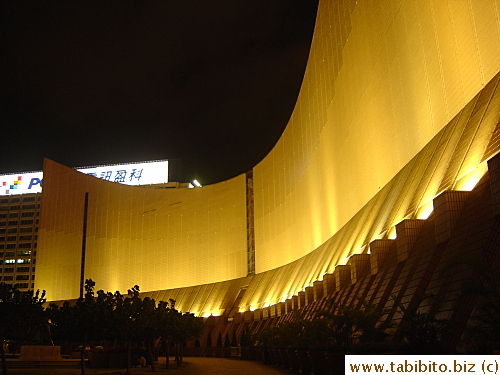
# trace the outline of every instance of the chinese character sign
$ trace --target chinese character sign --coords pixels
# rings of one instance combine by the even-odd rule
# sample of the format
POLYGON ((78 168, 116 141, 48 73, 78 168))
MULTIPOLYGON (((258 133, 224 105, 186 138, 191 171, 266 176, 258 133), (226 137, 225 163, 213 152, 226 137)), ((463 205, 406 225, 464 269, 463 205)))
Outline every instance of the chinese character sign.
POLYGON ((130 185, 144 185, 165 183, 168 182, 168 161, 157 161, 153 162, 148 162, 105 166, 81 168, 77 170, 83 173, 91 175, 95 177, 109 181, 130 185))
MULTIPOLYGON (((77 171, 105 180, 130 185, 140 185, 159 184, 168 182, 168 161, 162 161, 146 162, 126 164, 92 167, 78 168, 77 171)), ((20 173, 16 174, 0 175, 0 195, 13 195, 29 193, 39 193, 42 189, 43 172, 30 172, 28 173, 20 173)))

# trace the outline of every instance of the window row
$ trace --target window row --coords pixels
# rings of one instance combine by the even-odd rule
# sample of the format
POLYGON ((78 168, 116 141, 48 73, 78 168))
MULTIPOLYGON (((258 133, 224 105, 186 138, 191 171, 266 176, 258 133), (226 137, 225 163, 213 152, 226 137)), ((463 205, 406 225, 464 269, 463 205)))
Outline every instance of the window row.
MULTIPOLYGON (((16 232, 25 233, 32 233, 33 231, 33 227, 24 227, 20 228, 14 227, 16 228, 10 228, 6 229, 4 228, 0 229, 0 234, 11 233, 18 233, 16 232)), ((35 227, 35 232, 38 232, 38 227, 35 227)))
POLYGON ((37 248, 37 243, 32 244, 30 243, 22 243, 22 244, 15 245, 17 244, 0 244, 0 250, 3 249, 7 249, 24 248, 37 248))
MULTIPOLYGON (((36 197, 34 196, 23 196, 22 198, 22 202, 34 202, 36 199, 36 197)), ((10 203, 14 203, 20 202, 20 197, 11 197, 10 199, 10 203)), ((2 204, 9 203, 9 198, 1 198, 0 200, 0 204, 2 204)), ((40 200, 40 197, 38 197, 38 200, 40 200)))
POLYGON ((36 259, 32 259, 34 260, 27 258, 29 259, 11 259, 1 260, 0 258, 0 264, 15 264, 13 263, 22 264, 27 264, 31 263, 34 264, 36 263, 36 259))
POLYGON ((9 206, 0 206, 0 211, 10 211, 23 209, 24 210, 29 209, 33 209, 40 208, 40 204, 27 204, 29 205, 25 205, 19 206, 21 205, 9 206))
MULTIPOLYGON (((11 241, 17 241, 17 236, 11 236, 3 237, 5 236, 0 236, 0 241, 6 241, 4 240, 11 241)), ((30 235, 21 235, 20 237, 19 235, 19 240, 32 240, 34 236, 30 235)), ((35 235, 34 237, 35 241, 37 239, 37 235, 35 235)))
MULTIPOLYGON (((18 228, 10 228, 6 229, 4 228, 0 228, 0 234, 9 233, 15 233, 17 232, 18 228)), ((23 225, 33 225, 34 221, 32 220, 22 220, 21 223, 23 225)), ((25 231, 32 231, 32 229, 30 230, 28 230, 33 227, 31 227, 29 228, 20 228, 19 229, 21 232, 25 231)), ((35 231, 38 231, 38 227, 35 227, 35 231)), ((38 223, 38 218, 37 220, 37 225, 38 223)))
MULTIPOLYGON (((36 251, 26 250, 19 250, 21 251, 17 251, 17 253, 18 256, 27 256, 32 255, 32 254, 36 256, 36 251)), ((14 257, 16 254, 16 252, 15 251, 9 251, 5 252, 0 252, 0 258, 5 257, 3 256, 10 257, 14 257)))
MULTIPOLYGON (((0 222, 0 226, 8 226, 6 225, 12 226, 20 224, 18 220, 11 220, 9 221, 2 221, 0 222)), ((30 225, 34 223, 34 221, 33 220, 29 220, 25 219, 27 220, 22 220, 20 221, 21 225, 30 225)), ((39 219, 36 219, 36 223, 38 224, 39 219)), ((39 216, 39 212, 36 212, 37 216, 39 216)))
MULTIPOLYGON (((0 218, 17 218, 19 217, 19 213, 17 212, 12 212, 8 214, 6 213, 0 213, 0 218)), ((35 216, 35 212, 33 211, 28 211, 26 212, 21 212, 21 217, 33 217, 35 216)))
MULTIPOLYGON (((35 272, 36 267, 17 267, 16 272, 30 272, 31 269, 31 272, 35 272)), ((7 273, 13 273, 14 271, 14 267, 7 267, 4 269, 3 270, 0 266, 0 275, 2 272, 7 273)))

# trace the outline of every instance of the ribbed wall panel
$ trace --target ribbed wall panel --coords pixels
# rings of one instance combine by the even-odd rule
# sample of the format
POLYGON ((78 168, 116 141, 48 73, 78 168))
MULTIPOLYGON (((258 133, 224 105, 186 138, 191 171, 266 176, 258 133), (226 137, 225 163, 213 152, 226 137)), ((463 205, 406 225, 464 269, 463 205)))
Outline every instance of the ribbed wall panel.
POLYGON ((48 214, 42 215, 39 236, 36 285, 41 289, 50 290, 52 299, 77 298, 79 293, 84 201, 85 193, 89 193, 85 266, 84 278, 91 278, 97 282, 97 288, 125 291, 136 284, 146 291, 157 290, 200 284, 204 284, 247 276, 247 257, 245 175, 224 182, 199 189, 156 189, 126 186, 109 182, 89 176, 47 160, 44 169, 44 197, 41 209, 48 214))
MULTIPOLYGON (((356 2, 320 2, 309 62, 294 113, 276 147, 254 169, 255 189, 256 266, 259 273, 298 259, 323 243, 340 229, 428 143, 500 70, 498 12, 494 2, 487 0, 473 2, 461 0, 450 3, 436 0, 412 1, 378 1, 360 0, 356 2)), ((424 169, 411 176, 420 191, 414 196, 403 199, 404 216, 413 213, 421 204, 432 201, 432 194, 419 181, 419 173, 430 185, 432 173, 423 172, 428 168, 435 168, 436 164, 417 165, 424 169)), ((457 167, 457 173, 473 168, 475 161, 457 167)), ((471 128, 463 142, 470 142, 476 132, 471 128)), ((361 236, 378 231, 364 228, 361 236)), ((433 190, 443 191, 433 185, 433 190)))

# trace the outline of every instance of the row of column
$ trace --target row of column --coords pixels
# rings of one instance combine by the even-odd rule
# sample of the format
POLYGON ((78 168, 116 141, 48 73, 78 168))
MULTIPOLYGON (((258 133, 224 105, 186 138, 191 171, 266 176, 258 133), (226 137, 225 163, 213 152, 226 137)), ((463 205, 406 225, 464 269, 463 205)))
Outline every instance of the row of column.
MULTIPOLYGON (((312 285, 286 301, 264 308, 235 314, 234 319, 235 323, 252 321, 277 317, 292 311, 300 309, 326 296, 331 295, 343 288, 355 283, 368 273, 374 275, 381 270, 389 256, 397 256, 397 262, 406 261, 425 221, 420 219, 405 219, 396 225, 396 239, 378 239, 371 242, 368 246, 367 253, 352 255, 346 264, 336 266, 334 272, 325 274, 322 281, 315 281, 312 285)), ((435 235, 436 245, 448 241, 458 221, 466 201, 470 195, 470 191, 444 191, 433 199, 433 218, 435 226, 435 235)), ((494 212, 496 216, 500 216, 500 154, 487 161, 494 212)))

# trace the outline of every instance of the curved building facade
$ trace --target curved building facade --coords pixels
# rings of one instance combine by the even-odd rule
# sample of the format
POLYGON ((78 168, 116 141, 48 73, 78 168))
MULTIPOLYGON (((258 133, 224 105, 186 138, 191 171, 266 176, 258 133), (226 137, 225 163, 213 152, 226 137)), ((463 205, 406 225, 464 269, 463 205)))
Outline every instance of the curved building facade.
MULTIPOLYGON (((320 1, 309 61, 295 110, 281 138, 270 154, 254 168, 255 196, 256 270, 260 272, 272 269, 300 258, 321 245, 340 229, 450 122, 500 70, 499 3, 494 1, 357 1, 320 1)), ((339 262, 362 248, 356 246, 339 254, 339 262)), ((375 236, 381 235, 409 212, 388 223, 375 236)), ((432 196, 428 197, 417 205, 428 203, 432 196)))
POLYGON ((221 183, 199 189, 156 189, 128 186, 102 180, 46 160, 44 166, 44 181, 37 261, 36 286, 50 291, 53 299, 70 299, 79 297, 82 278, 92 278, 107 290, 128 290, 131 282, 145 290, 152 290, 209 283, 246 276, 246 248, 245 179, 243 175, 221 183))
POLYGON ((332 273, 339 281, 342 267, 371 252, 376 240, 404 239, 406 231, 396 224, 427 218, 434 209, 434 198, 447 190, 471 190, 487 171, 486 162, 499 151, 497 126, 500 118, 500 98, 497 75, 500 70, 500 2, 491 0, 446 2, 438 1, 320 1, 309 61, 296 107, 283 134, 274 148, 251 172, 201 189, 171 190, 123 186, 87 176, 48 160, 45 165, 42 207, 35 287, 48 290, 50 300, 78 298, 83 278, 92 278, 105 290, 125 290, 136 284, 157 299, 176 298, 179 308, 203 315, 219 315, 265 308, 292 298, 332 273))

